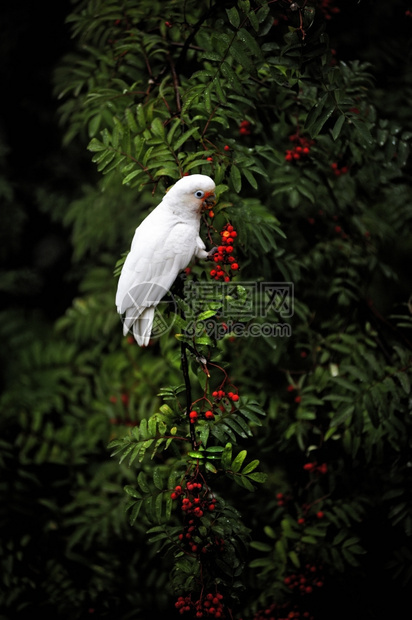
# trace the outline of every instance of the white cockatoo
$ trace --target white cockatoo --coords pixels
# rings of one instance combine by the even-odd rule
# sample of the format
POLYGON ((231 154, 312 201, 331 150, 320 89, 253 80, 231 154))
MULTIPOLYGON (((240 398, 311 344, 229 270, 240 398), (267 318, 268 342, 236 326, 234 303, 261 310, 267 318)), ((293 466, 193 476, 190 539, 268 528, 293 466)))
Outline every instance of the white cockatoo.
POLYGON ((179 273, 187 267, 194 257, 206 259, 209 255, 199 234, 201 216, 203 209, 215 202, 215 183, 208 175, 194 174, 180 179, 168 190, 160 203, 143 221, 136 229, 129 252, 124 263, 118 283, 116 298, 116 304, 119 314, 124 315, 123 333, 132 332, 137 343, 141 346, 145 346, 149 343, 156 306, 170 289, 179 273))

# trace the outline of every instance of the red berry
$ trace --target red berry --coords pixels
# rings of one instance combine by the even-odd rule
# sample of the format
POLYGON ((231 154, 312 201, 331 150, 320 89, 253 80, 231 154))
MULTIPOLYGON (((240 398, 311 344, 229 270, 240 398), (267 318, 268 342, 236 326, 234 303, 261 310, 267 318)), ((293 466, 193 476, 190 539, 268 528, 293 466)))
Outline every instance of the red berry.
POLYGON ((224 148, 225 151, 229 151, 230 149, 231 148, 227 145, 225 145, 224 148))
POLYGON ((299 396, 296 396, 294 400, 296 403, 300 403, 301 401, 301 396, 297 395, 299 396))
POLYGON ((316 465, 316 463, 306 463, 303 467, 304 470, 309 471, 313 471, 315 469, 316 465))
POLYGON ((206 419, 214 419, 215 416, 214 415, 212 411, 210 410, 209 410, 205 412, 205 415, 204 413, 206 419))
POLYGON ((198 413, 195 411, 191 411, 189 414, 189 418, 191 423, 194 423, 198 417, 198 413))
POLYGON ((239 269, 239 265, 236 263, 232 263, 231 265, 231 269, 233 270, 237 270, 239 269))
POLYGON ((316 515, 318 519, 322 519, 324 516, 324 512, 322 511, 318 511, 316 515))

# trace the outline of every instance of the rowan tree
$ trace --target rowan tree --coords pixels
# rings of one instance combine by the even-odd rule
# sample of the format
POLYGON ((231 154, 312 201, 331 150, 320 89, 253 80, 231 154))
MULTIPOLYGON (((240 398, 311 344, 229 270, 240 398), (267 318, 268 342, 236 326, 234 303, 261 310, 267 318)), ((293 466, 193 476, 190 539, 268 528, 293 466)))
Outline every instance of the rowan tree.
POLYGON ((81 147, 94 166, 75 200, 39 187, 38 198, 43 213, 66 227, 73 251, 69 275, 76 283, 76 297, 53 324, 28 318, 13 306, 2 315, 5 352, 20 351, 10 361, 1 402, 3 448, 2 557, 5 616, 28 617, 36 607, 63 618, 143 618, 156 611, 170 617, 250 620, 296 618, 373 618, 378 610, 392 613, 411 579, 410 409, 411 325, 409 257, 412 210, 410 198, 411 81, 404 55, 411 13, 399 3, 342 3, 326 0, 210 0, 193 1, 80 0, 68 16, 74 45, 56 69, 54 84, 66 149, 81 147), (218 203, 203 216, 201 236, 218 250, 212 263, 196 261, 178 278, 158 312, 150 347, 139 348, 130 335, 124 337, 114 303, 117 277, 136 227, 176 180, 194 172, 214 178, 218 203), (357 47, 349 38, 359 34, 357 23, 369 33, 368 41, 357 47))

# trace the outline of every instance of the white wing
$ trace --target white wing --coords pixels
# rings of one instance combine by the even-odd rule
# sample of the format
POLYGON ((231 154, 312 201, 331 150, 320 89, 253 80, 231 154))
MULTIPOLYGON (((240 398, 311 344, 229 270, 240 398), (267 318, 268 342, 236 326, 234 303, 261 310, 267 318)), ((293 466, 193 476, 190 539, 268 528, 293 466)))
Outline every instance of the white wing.
POLYGON ((133 329, 133 334, 139 345, 148 344, 152 327, 155 307, 170 289, 179 272, 184 269, 204 245, 198 236, 198 226, 192 222, 181 222, 160 205, 142 222, 135 233, 131 248, 123 267, 119 280, 116 298, 117 309, 120 314, 125 314, 124 321, 124 334, 133 329))

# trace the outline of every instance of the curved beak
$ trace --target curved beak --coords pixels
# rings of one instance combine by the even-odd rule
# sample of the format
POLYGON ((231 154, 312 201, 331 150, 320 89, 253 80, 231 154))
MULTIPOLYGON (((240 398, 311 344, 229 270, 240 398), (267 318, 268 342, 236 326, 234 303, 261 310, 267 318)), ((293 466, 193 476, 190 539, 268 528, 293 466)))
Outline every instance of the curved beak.
POLYGON ((216 195, 212 192, 206 192, 204 198, 203 203, 204 209, 209 208, 215 206, 216 202, 216 195))

